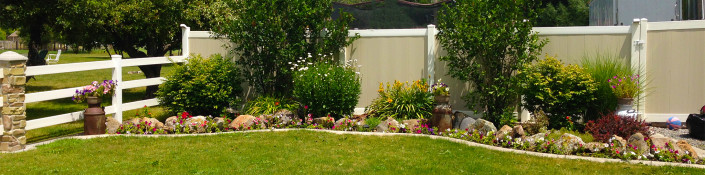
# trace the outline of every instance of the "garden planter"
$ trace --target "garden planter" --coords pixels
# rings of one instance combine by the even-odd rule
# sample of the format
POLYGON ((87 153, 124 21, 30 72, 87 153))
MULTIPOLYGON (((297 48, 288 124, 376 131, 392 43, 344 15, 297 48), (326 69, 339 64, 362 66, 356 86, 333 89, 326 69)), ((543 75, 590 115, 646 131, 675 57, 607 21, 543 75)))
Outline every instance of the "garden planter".
POLYGON ((439 131, 443 132, 444 131, 448 129, 452 128, 452 121, 453 119, 451 106, 448 104, 449 100, 449 96, 448 95, 442 96, 444 95, 434 96, 435 103, 436 101, 436 105, 434 108, 432 113, 433 115, 431 119, 431 126, 434 127, 438 127, 439 131))
POLYGON ((616 111, 615 111, 616 113, 621 111, 625 111, 632 110, 633 108, 633 98, 618 98, 618 106, 616 111))
POLYGON ((86 101, 88 105, 84 112, 84 134, 89 135, 104 134, 106 130, 106 120, 105 113, 104 109, 100 106, 101 102, 101 99, 97 97, 86 97, 86 101))

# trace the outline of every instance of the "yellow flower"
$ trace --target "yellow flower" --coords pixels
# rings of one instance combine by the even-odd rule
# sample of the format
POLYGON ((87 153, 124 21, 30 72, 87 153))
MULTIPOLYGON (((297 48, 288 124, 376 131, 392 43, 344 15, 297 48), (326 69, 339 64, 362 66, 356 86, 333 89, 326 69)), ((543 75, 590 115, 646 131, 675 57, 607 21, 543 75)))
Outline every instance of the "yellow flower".
POLYGON ((387 101, 388 103, 392 103, 394 101, 390 98, 388 98, 387 101))
POLYGON ((380 93, 384 92, 384 90, 383 83, 380 83, 378 91, 380 93))

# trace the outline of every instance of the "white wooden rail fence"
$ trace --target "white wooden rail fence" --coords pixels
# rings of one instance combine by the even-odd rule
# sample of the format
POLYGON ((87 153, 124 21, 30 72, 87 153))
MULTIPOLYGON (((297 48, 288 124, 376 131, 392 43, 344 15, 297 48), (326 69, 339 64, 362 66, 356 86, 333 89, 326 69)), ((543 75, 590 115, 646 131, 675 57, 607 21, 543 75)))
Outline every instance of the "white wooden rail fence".
MULTIPOLYGON (((129 59, 122 59, 122 55, 111 55, 112 60, 63 64, 36 66, 27 67, 26 75, 29 76, 64 73, 103 69, 113 69, 112 79, 117 80, 117 84, 111 107, 106 105, 105 110, 106 114, 112 114, 118 121, 122 121, 122 112, 140 108, 144 106, 154 106, 158 105, 158 100, 154 98, 126 103, 122 103, 122 90, 127 89, 162 84, 165 78, 161 77, 136 80, 126 81, 122 82, 122 68, 127 67, 147 65, 166 64, 177 62, 183 62, 189 53, 188 40, 190 28, 181 23, 182 35, 182 56, 160 57, 153 57, 129 59)), ((46 117, 27 121, 26 130, 30 130, 50 126, 71 122, 83 119, 83 110, 69 113, 46 117)), ((68 88, 25 94, 25 103, 39 102, 72 97, 78 89, 83 87, 68 88)))

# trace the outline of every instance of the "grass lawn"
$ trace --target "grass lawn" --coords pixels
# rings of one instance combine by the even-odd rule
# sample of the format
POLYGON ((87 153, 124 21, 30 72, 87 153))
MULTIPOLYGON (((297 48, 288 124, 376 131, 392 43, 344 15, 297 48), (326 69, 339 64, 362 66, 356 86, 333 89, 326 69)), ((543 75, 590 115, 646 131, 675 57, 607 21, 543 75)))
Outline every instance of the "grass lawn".
POLYGON ((424 137, 339 135, 312 131, 290 131, 282 132, 236 133, 208 136, 193 136, 172 138, 166 137, 154 138, 114 137, 84 140, 72 139, 59 141, 41 146, 35 150, 13 154, 0 154, 0 167, 13 167, 0 169, 0 174, 30 174, 49 173, 72 174, 200 174, 376 174, 555 174, 651 174, 655 172, 667 174, 680 173, 695 174, 702 173, 700 169, 673 167, 660 167, 619 163, 598 163, 580 160, 556 159, 501 152, 465 145, 444 140, 436 140, 424 137))
MULTIPOLYGON (((97 70, 45 75, 36 76, 27 83, 26 92, 30 93, 83 86, 90 84, 93 81, 100 81, 112 78, 112 69, 102 69, 97 70)), ((78 104, 72 101, 71 98, 64 98, 55 100, 31 103, 27 103, 27 120, 35 119, 72 112, 80 111, 86 108, 86 104, 78 104)), ((83 124, 81 120, 76 122, 58 125, 27 131, 27 138, 29 143, 40 141, 51 138, 80 133, 83 133, 83 124)), ((81 62, 102 61, 111 59, 108 54, 98 50, 90 53, 81 53, 75 54, 71 52, 62 52, 58 64, 81 62)), ((126 89, 123 92, 123 103, 142 100, 146 87, 126 89)), ((131 74, 127 73, 139 71, 139 67, 123 67, 123 81, 142 79, 145 78, 143 74, 131 74)), ((164 120, 168 115, 161 107, 154 107, 150 109, 158 119, 164 120)), ((134 116, 137 110, 132 110, 123 112, 123 119, 128 119, 134 116)), ((162 77, 170 73, 172 69, 170 65, 165 65, 162 69, 162 77)), ((12 50, 21 54, 26 54, 27 50, 12 50)), ((110 106, 110 100, 106 100, 103 105, 110 106)), ((54 50, 48 53, 56 53, 54 50)), ((0 50, 1 53, 6 50, 0 50)))

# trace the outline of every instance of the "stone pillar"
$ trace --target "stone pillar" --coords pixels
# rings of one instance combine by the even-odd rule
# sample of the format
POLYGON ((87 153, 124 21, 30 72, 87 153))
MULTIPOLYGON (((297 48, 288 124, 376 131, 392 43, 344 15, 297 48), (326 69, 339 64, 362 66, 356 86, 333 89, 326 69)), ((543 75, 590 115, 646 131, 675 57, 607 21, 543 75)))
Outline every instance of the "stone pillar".
POLYGON ((3 128, 3 132, 0 141, 0 151, 15 151, 24 149, 26 143, 25 130, 26 122, 25 89, 26 77, 25 73, 26 67, 27 57, 21 55, 11 51, 0 54, 0 67, 3 71, 2 82, 2 95, 3 103, 1 115, 3 128))

